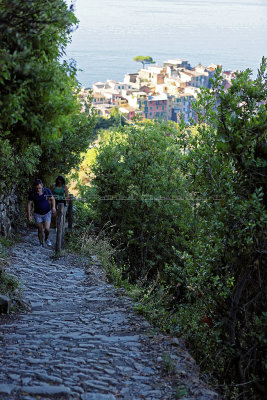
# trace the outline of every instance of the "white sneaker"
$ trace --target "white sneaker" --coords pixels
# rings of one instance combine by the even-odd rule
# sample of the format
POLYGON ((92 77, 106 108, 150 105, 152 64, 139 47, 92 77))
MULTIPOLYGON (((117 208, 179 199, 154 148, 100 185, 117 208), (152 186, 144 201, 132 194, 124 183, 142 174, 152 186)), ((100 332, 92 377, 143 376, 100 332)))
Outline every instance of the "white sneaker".
POLYGON ((50 240, 48 238, 45 242, 47 246, 52 246, 52 244, 50 240))

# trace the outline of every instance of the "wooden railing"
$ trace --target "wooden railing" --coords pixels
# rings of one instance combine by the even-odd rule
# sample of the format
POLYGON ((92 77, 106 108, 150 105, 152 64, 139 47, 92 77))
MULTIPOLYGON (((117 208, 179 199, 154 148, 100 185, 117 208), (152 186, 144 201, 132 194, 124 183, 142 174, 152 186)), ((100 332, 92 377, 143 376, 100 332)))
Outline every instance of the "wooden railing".
POLYGON ((60 253, 62 248, 63 246, 64 248, 64 239, 66 224, 66 218, 67 208, 68 210, 68 230, 72 230, 73 222, 73 195, 69 195, 68 203, 68 207, 64 207, 66 206, 62 203, 59 203, 57 207, 57 222, 56 226, 57 230, 56 235, 56 253, 60 253))

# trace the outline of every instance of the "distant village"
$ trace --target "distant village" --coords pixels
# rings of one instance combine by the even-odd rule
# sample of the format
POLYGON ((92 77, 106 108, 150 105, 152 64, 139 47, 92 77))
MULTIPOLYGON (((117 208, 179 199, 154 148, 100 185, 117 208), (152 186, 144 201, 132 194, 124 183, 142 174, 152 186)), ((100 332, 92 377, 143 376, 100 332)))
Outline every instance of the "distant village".
MULTIPOLYGON (((127 73, 122 82, 111 80, 94 83, 91 89, 82 89, 81 97, 87 97, 90 91, 92 98, 92 102, 98 116, 109 118, 112 110, 116 107, 124 118, 130 121, 137 116, 142 119, 152 119, 171 120, 177 122, 183 119, 186 124, 190 124, 191 119, 196 119, 192 104, 199 94, 201 87, 211 88, 211 80, 214 76, 217 65, 213 64, 207 67, 200 65, 192 68, 188 61, 176 59, 164 62, 163 66, 151 65, 138 71, 137 73, 127 73)), ((225 89, 229 88, 232 80, 235 76, 234 71, 222 71, 225 89)))

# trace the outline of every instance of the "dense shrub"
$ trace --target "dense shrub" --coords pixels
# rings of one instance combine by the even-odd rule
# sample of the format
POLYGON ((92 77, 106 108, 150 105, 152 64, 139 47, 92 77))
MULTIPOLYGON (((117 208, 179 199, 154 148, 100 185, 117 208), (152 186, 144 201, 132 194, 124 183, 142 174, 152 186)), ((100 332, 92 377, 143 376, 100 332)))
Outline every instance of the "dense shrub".
POLYGON ((114 227, 115 238, 113 243, 120 249, 118 253, 121 263, 125 264, 125 270, 132 280, 151 278, 163 270, 165 262, 173 262, 175 255, 175 249, 184 249, 184 236, 190 225, 190 211, 183 198, 184 194, 183 179, 177 167, 183 154, 177 139, 177 132, 175 127, 158 123, 149 122, 135 126, 128 126, 111 133, 100 142, 96 162, 93 167, 94 176, 92 183, 100 200, 95 200, 95 206, 101 226, 109 221, 114 227))
POLYGON ((223 90, 220 74, 215 77, 212 90, 203 90, 196 104, 198 123, 194 129, 178 128, 171 124, 152 122, 121 128, 104 137, 99 147, 94 169, 93 189, 99 198, 90 202, 94 207, 97 222, 102 226, 109 222, 114 226, 114 243, 119 250, 118 261, 126 276, 133 282, 140 281, 148 287, 137 307, 170 331, 184 337, 205 372, 211 374, 214 386, 217 382, 227 398, 261 399, 267 391, 266 372, 266 300, 266 231, 267 223, 266 200, 267 169, 266 154, 266 130, 267 124, 266 101, 266 62, 264 58, 257 79, 251 80, 249 70, 238 74, 227 92, 223 90))
POLYGON ((215 81, 213 92, 202 93, 197 104, 200 125, 198 129, 200 134, 190 140, 190 150, 185 164, 188 176, 198 197, 197 216, 197 228, 190 242, 190 251, 179 255, 182 260, 182 268, 177 265, 177 275, 183 278, 187 290, 184 304, 178 311, 178 317, 182 322, 180 329, 191 341, 194 336, 194 347, 199 357, 205 351, 206 355, 203 361, 206 370, 211 370, 211 360, 215 358, 219 367, 214 374, 223 378, 228 385, 238 384, 238 393, 241 398, 261 398, 266 392, 266 337, 259 333, 259 325, 266 326, 266 303, 267 299, 266 284, 266 235, 267 229, 266 192, 267 174, 266 151, 266 129, 267 125, 266 102, 266 63, 264 59, 256 81, 251 80, 249 70, 239 74, 227 92, 223 91, 219 75, 215 81))
POLYGON ((60 172, 65 173, 80 162, 80 154, 90 142, 92 123, 90 109, 85 107, 86 112, 80 113, 82 107, 77 98, 79 87, 75 77, 76 71, 75 65, 62 60, 65 48, 70 39, 70 35, 73 28, 77 23, 72 7, 68 8, 67 4, 62 0, 53 0, 46 2, 39 0, 28 1, 20 0, 0 0, 0 162, 2 167, 0 172, 1 184, 1 190, 9 191, 10 185, 22 181, 22 188, 27 187, 29 181, 37 174, 48 181, 60 172))

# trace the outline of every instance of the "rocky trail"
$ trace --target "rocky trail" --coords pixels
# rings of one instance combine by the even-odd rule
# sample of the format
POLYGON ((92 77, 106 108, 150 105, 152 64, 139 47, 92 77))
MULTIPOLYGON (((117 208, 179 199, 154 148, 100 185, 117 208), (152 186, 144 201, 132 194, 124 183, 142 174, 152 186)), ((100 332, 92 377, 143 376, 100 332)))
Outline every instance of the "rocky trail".
MULTIPOLYGON (((134 312, 132 301, 124 295, 124 291, 116 289, 105 280, 105 274, 97 260, 91 262, 79 256, 68 255, 55 259, 53 248, 39 248, 36 232, 30 232, 21 242, 16 244, 12 250, 8 272, 17 276, 23 287, 23 299, 30 304, 30 308, 8 317, 0 316, 0 400, 68 399, 95 400, 133 400, 137 399, 154 400, 182 399, 187 400, 211 400, 218 399, 218 395, 207 387, 199 378, 198 368, 181 341, 155 332, 146 320, 134 312)), ((51 239, 55 244, 55 234, 52 230, 51 239)))

